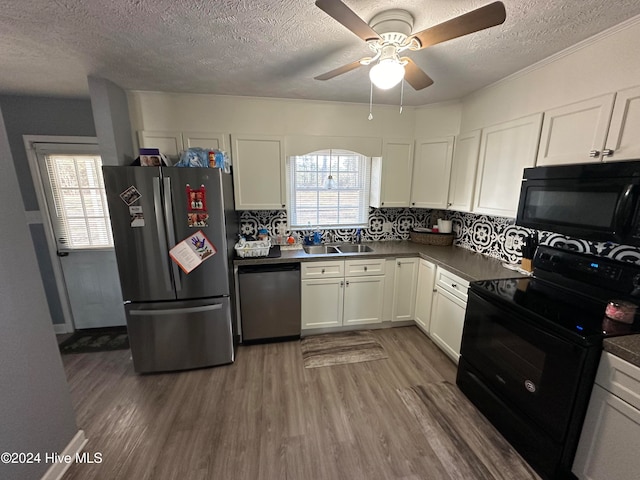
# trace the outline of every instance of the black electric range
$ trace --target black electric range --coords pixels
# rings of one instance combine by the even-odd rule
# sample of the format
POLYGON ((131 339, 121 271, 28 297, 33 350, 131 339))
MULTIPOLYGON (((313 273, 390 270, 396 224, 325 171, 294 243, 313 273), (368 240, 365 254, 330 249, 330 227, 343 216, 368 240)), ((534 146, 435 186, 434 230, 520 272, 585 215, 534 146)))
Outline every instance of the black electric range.
POLYGON ((609 336, 640 333, 640 321, 631 315, 632 324, 608 319, 604 314, 610 301, 627 302, 627 310, 632 309, 632 304, 640 304, 640 265, 544 246, 540 246, 534 258, 534 273, 533 277, 477 281, 470 284, 457 379, 458 386, 512 444, 541 476, 548 479, 574 478, 571 468, 601 353, 603 339, 609 336))

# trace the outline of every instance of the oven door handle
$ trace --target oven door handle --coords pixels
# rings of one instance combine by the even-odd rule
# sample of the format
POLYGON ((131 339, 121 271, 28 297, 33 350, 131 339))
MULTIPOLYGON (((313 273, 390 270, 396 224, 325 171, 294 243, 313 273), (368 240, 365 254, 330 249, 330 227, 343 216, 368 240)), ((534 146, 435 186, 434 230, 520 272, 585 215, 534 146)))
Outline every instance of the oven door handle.
POLYGON ((631 212, 633 205, 633 200, 637 197, 636 192, 638 185, 634 184, 626 184, 624 188, 615 209, 613 226, 614 228, 613 235, 620 236, 626 233, 630 228, 632 223, 631 212))

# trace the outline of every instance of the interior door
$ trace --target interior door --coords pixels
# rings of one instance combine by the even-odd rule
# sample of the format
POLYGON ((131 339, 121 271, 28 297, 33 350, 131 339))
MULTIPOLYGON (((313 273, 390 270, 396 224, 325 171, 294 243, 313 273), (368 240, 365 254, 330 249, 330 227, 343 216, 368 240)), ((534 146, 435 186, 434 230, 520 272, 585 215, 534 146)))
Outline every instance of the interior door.
POLYGON ((78 329, 118 326, 126 324, 118 274, 101 169, 101 160, 96 145, 36 144, 35 148, 46 205, 56 244, 56 248, 64 279, 61 296, 68 299, 74 327, 78 329))

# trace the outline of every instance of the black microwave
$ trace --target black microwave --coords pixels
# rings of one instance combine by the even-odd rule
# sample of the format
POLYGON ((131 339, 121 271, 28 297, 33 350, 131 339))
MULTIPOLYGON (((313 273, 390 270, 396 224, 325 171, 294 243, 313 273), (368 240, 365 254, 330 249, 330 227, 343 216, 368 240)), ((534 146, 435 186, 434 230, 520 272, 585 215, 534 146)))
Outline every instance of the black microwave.
POLYGON ((636 161, 566 165, 528 168, 524 171, 517 213, 516 224, 525 227, 559 233, 578 238, 594 241, 607 241, 640 247, 640 160, 636 161))

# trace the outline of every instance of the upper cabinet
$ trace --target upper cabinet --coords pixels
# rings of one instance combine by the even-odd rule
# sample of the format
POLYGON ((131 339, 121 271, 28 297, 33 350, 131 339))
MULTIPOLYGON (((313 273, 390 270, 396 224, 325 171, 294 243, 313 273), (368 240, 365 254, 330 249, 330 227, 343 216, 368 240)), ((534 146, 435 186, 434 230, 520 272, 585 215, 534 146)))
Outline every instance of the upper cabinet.
POLYGON ((611 161, 635 159, 640 158, 640 119, 640 86, 618 92, 616 98, 606 143, 602 152, 604 161, 611 161))
POLYGON ((554 109, 544 113, 544 120, 537 160, 537 166, 608 161, 628 160, 640 158, 640 137, 637 133, 640 129, 640 86, 639 86, 554 109))
POLYGON ((217 149, 229 152, 229 135, 224 133, 206 132, 155 131, 138 131, 139 148, 158 148, 160 152, 175 160, 179 157, 180 152, 188 148, 196 147, 217 149))
POLYGON ((448 199, 449 182, 452 163, 454 136, 443 137, 416 141, 416 148, 413 165, 410 202, 412 207, 420 208, 443 209, 447 207, 448 199))
POLYGON ((534 166, 538 147, 543 114, 539 113, 483 129, 481 137, 480 152, 476 179, 473 212, 515 218, 518 204, 523 169, 534 166))
POLYGON ((414 144, 413 139, 384 139, 382 150, 382 157, 374 157, 372 161, 370 205, 376 208, 389 208, 408 207, 410 203, 411 177, 412 173, 414 144))
POLYGON ((545 112, 536 166, 541 166, 578 163, 599 162, 607 134, 614 104, 615 94, 609 94, 550 110, 545 112))
POLYGON ((286 167, 284 153, 284 137, 278 136, 256 135, 232 135, 233 172, 235 205, 236 210, 274 210, 286 208, 286 167))
POLYGON ((476 130, 458 136, 455 143, 448 198, 448 209, 466 212, 470 212, 472 208, 474 186, 476 175, 481 134, 480 130, 476 130))

